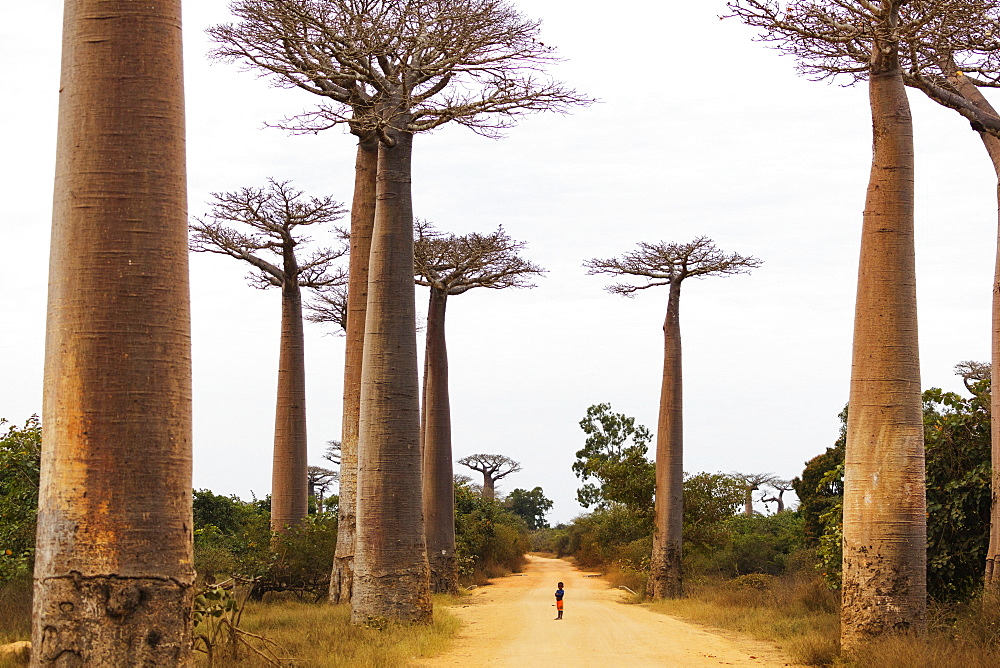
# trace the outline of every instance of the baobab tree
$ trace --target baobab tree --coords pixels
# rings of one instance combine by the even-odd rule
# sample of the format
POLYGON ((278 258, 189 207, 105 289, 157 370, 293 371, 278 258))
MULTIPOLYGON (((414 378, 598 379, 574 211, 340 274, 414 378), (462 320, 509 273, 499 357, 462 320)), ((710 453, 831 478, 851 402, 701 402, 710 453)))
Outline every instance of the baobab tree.
POLYGON ((664 356, 656 446, 656 480, 654 537, 650 576, 647 589, 649 595, 656 598, 676 598, 682 595, 681 557, 683 516, 683 461, 682 376, 679 304, 682 282, 688 278, 747 273, 763 263, 757 258, 737 254, 725 255, 708 237, 699 237, 691 242, 683 244, 661 242, 657 244, 640 242, 638 250, 627 253, 620 258, 594 259, 584 262, 589 274, 605 274, 634 277, 644 282, 639 284, 621 283, 607 286, 609 292, 631 298, 640 290, 665 285, 670 286, 664 326, 664 356))
POLYGON ((78 0, 65 5, 46 340, 41 478, 36 549, 32 661, 33 666, 76 665, 187 665, 191 664, 192 544, 190 313, 188 291, 184 101, 182 79, 180 0, 146 3, 113 0, 78 0))
POLYGON ((316 513, 323 513, 323 504, 327 489, 333 482, 337 481, 339 476, 338 472, 318 466, 308 466, 307 470, 308 494, 316 500, 316 513))
POLYGON ((343 248, 317 247, 306 257, 301 257, 301 246, 311 240, 301 235, 303 228, 333 223, 345 214, 342 205, 329 197, 306 197, 287 183, 271 179, 267 188, 243 188, 238 191, 213 194, 214 200, 208 219, 197 219, 191 225, 192 234, 190 244, 193 251, 218 253, 246 262, 257 270, 248 277, 252 286, 260 288, 276 287, 281 289, 281 328, 272 476, 271 527, 280 532, 304 519, 308 511, 304 336, 301 289, 334 285, 344 281, 343 273, 333 263, 346 252, 343 248), (245 232, 229 225, 239 225, 245 232))
MULTIPOLYGON (((565 109, 588 100, 560 84, 538 78, 543 67, 554 59, 553 50, 537 39, 539 23, 527 19, 501 0, 421 0, 405 3, 381 0, 240 0, 231 7, 242 23, 214 28, 212 34, 223 46, 216 55, 244 60, 253 67, 276 75, 280 83, 323 95, 324 103, 309 120, 327 127, 344 124, 361 137, 377 137, 375 214, 368 268, 358 439, 357 519, 352 592, 352 621, 380 618, 427 622, 432 617, 421 505, 419 381, 417 377, 412 242, 411 156, 413 135, 454 121, 484 135, 497 135, 525 112, 565 109)), ((345 475, 350 465, 345 435, 345 475)))
POLYGON ((766 504, 772 502, 776 504, 776 513, 784 512, 785 508, 785 504, 783 498, 783 494, 794 489, 791 481, 780 479, 775 477, 766 484, 776 492, 770 496, 766 496, 762 497, 761 502, 766 504))
POLYGON ((459 459, 458 463, 482 474, 483 480, 482 498, 489 500, 495 500, 495 485, 496 481, 521 470, 521 464, 505 455, 495 454, 474 454, 459 459))
POLYGON ((873 636, 895 631, 923 632, 926 627, 926 524, 924 485, 925 471, 917 328, 913 223, 914 214, 912 121, 904 83, 904 63, 900 60, 909 37, 937 18, 970 6, 969 0, 848 0, 795 0, 781 3, 770 0, 733 0, 727 4, 735 16, 761 31, 760 39, 797 58, 800 71, 820 79, 843 75, 851 82, 867 81, 873 128, 873 155, 862 226, 845 465, 843 584, 841 624, 841 645, 848 653, 873 636))
POLYGON ((750 517, 754 516, 753 501, 753 492, 759 490, 761 485, 771 485, 778 480, 774 474, 768 473, 758 473, 752 474, 738 473, 734 472, 729 475, 742 485, 744 493, 744 515, 750 517))
POLYGON ((421 428, 421 444, 423 467, 423 495, 425 530, 433 591, 440 593, 457 591, 458 572, 455 549, 455 512, 447 351, 445 331, 445 316, 448 297, 460 295, 477 288, 497 289, 534 287, 527 277, 540 275, 544 270, 519 256, 526 243, 512 240, 501 228, 490 234, 471 233, 466 235, 440 234, 425 220, 415 224, 414 269, 416 284, 429 288, 421 428))

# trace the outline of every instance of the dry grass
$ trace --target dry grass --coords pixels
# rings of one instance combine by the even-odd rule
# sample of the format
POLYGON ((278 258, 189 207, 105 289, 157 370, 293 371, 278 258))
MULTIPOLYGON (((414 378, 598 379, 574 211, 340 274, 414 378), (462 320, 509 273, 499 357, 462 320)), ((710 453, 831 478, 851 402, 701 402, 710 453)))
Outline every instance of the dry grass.
POLYGON ((688 586, 687 598, 649 603, 653 610, 711 626, 732 630, 777 644, 798 664, 814 666, 849 666, 855 668, 994 668, 1000 665, 1000 600, 976 601, 970 604, 946 606, 931 604, 929 612, 929 630, 925 639, 904 635, 882 637, 848 656, 840 657, 839 636, 838 596, 809 574, 801 573, 780 578, 748 577, 729 582, 705 581, 688 586))
POLYGON ((746 577, 732 581, 702 581, 688 585, 686 598, 653 602, 649 604, 653 610, 699 623, 740 632, 761 640, 775 642, 796 662, 803 665, 833 665, 839 653, 839 621, 837 613, 837 596, 811 574, 796 574, 780 578, 746 577))
MULTIPOLYGON (((432 655, 444 651, 459 627, 458 620, 443 609, 457 601, 451 597, 435 597, 434 623, 429 626, 389 625, 381 630, 350 625, 350 610, 348 605, 331 606, 290 601, 281 601, 247 604, 240 627, 275 641, 284 649, 284 656, 296 659, 294 665, 321 668, 348 667, 369 668, 390 668, 411 665, 413 658, 432 655)), ((30 582, 8 584, 0 589, 0 644, 30 639, 30 582)), ((216 666, 243 666, 250 668, 268 665, 245 654, 235 660, 221 657, 214 662, 216 666)), ((0 656, 0 668, 12 668, 27 665, 25 661, 0 656)), ((209 665, 202 653, 198 665, 209 665)))
POLYGON ((18 641, 30 639, 31 599, 31 590, 32 584, 30 578, 19 578, 6 583, 0 584, 0 645, 18 641))
MULTIPOLYGON (((321 668, 390 668, 410 665, 414 658, 429 656, 444 651, 459 627, 459 621, 443 609, 452 599, 435 597, 434 624, 427 626, 390 624, 380 630, 350 625, 350 610, 348 605, 331 606, 289 601, 250 603, 245 607, 240 627, 274 641, 282 648, 285 659, 294 659, 294 665, 321 668)), ((242 666, 253 668, 269 664, 244 653, 237 659, 216 659, 215 666, 242 666)), ((209 665, 203 659, 199 665, 209 665)))

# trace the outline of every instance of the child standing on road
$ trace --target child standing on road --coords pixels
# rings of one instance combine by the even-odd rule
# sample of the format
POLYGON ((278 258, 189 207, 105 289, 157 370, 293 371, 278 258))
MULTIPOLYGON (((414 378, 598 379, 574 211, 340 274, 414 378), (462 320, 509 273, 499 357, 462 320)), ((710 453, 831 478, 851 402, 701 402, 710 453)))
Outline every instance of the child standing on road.
POLYGON ((557 615, 556 620, 561 620, 563 617, 563 611, 564 583, 560 582, 557 585, 557 589, 555 592, 555 596, 557 611, 557 615))

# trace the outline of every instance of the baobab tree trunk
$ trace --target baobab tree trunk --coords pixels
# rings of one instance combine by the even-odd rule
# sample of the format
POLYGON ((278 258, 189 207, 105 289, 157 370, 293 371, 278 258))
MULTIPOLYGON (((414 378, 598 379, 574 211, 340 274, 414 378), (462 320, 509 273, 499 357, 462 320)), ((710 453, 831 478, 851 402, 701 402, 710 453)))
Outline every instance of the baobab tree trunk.
MULTIPOLYGON (((1000 389, 991 391, 992 495, 990 533, 985 569, 985 583, 987 590, 1000 594, 1000 508, 1000 389)), ((998 237, 992 300, 991 380, 991 389, 994 383, 1000 384, 1000 139, 985 132, 979 132, 998 177, 997 189, 998 201, 998 237)), ((984 111, 995 116, 1000 115, 982 94, 976 85, 962 74, 949 76, 949 80, 962 96, 984 111)))
POLYGON ((190 334, 180 2, 137 3, 120 0, 76 0, 65 3, 58 139, 50 269, 43 414, 43 450, 36 551, 32 665, 191 665, 192 540, 190 334))
POLYGON ((849 652, 871 637, 894 631, 925 631, 926 584, 925 471, 918 352, 913 230, 913 157, 911 117, 894 44, 875 45, 869 84, 873 126, 873 161, 864 214, 858 284, 845 467, 842 616, 841 621, 842 647, 849 652))
POLYGON ((357 151, 354 190, 351 213, 350 249, 345 356, 338 518, 338 533, 330 587, 329 599, 331 603, 350 601, 353 584, 353 565, 356 536, 356 500, 358 457, 358 438, 362 369, 369 260, 375 215, 376 177, 378 154, 378 141, 374 135, 360 137, 357 151))
POLYGON ((489 501, 495 500, 495 480, 489 471, 483 471, 484 478, 482 494, 482 498, 489 501))
POLYGON ((272 477, 271 530, 281 532, 305 519, 308 511, 308 476, 305 390, 304 328, 302 314, 301 290, 297 275, 286 270, 282 293, 282 312, 272 477))
POLYGON ((391 145, 381 142, 378 157, 376 214, 370 259, 362 377, 357 492, 357 534, 351 620, 360 624, 382 619, 430 623, 432 612, 422 506, 419 396, 416 346, 413 269, 412 206, 410 191, 412 133, 388 129, 391 145))
POLYGON ((425 528, 432 589, 434 593, 456 593, 458 576, 456 559, 454 493, 448 372, 445 327, 447 296, 445 292, 431 288, 427 321, 423 413, 425 417, 422 447, 423 461, 423 500, 425 515, 425 528))
POLYGON ((681 340, 679 318, 679 301, 682 278, 676 278, 671 281, 667 313, 664 324, 664 357, 656 451, 656 478, 654 539, 647 593, 654 598, 676 598, 682 596, 682 572, 681 567, 683 508, 683 449, 681 340))

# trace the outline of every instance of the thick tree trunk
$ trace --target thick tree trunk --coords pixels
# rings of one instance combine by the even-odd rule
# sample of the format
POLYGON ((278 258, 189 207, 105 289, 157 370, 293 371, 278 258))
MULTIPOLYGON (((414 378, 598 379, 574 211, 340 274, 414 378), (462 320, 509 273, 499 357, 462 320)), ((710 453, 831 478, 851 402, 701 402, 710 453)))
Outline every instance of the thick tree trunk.
POLYGON ((495 480, 492 476, 491 472, 485 470, 483 473, 484 478, 482 494, 482 498, 489 501, 495 500, 495 480))
POLYGON ((663 327, 664 335, 664 357, 656 449, 656 478, 654 539, 647 593, 654 598, 676 598, 682 596, 682 577, 683 469, 682 355, 679 316, 679 305, 681 278, 675 278, 670 287, 667 313, 663 327))
POLYGON ((32 664, 70 666, 191 665, 192 543, 190 334, 180 0, 152 4, 110 0, 76 0, 65 3, 62 70, 50 270, 43 414, 43 450, 36 553, 32 664))
POLYGON ((842 648, 848 653, 869 638, 888 632, 909 631, 919 633, 925 631, 926 586, 925 472, 918 350, 913 231, 913 158, 911 117, 893 43, 873 57, 869 86, 873 123, 873 161, 864 214, 858 284, 845 467, 842 616, 841 623, 842 648))
POLYGON ((357 491, 357 534, 351 620, 357 623, 391 620, 430 623, 432 612, 422 506, 419 397, 414 304, 412 212, 410 189, 412 134, 389 129, 393 144, 382 143, 379 148, 376 215, 370 260, 362 378, 357 491))
POLYGON ((331 579, 329 599, 331 603, 350 602, 353 583, 353 566, 356 536, 356 498, 358 455, 358 438, 365 318, 368 284, 368 268, 375 213, 378 142, 374 136, 361 138, 358 144, 354 190, 351 213, 350 252, 344 382, 338 517, 338 535, 331 579))
POLYGON ((282 311, 272 477, 271 530, 281 532, 305 519, 308 509, 308 476, 305 389, 304 332, 301 293, 297 276, 289 277, 290 272, 286 271, 282 294, 282 311))
MULTIPOLYGON (((1000 389, 991 391, 992 493, 990 534, 985 567, 985 588, 995 593, 1000 593, 1000 389)), ((998 233, 994 280, 992 294, 992 325, 991 370, 992 383, 1000 384, 1000 139, 981 131, 981 137, 998 177, 998 233)), ((983 110, 995 116, 1000 115, 967 76, 949 76, 950 81, 961 95, 983 110)))
POLYGON ((431 288, 427 320, 423 413, 424 417, 424 436, 422 444, 423 464, 423 498, 428 559, 431 573, 431 586, 434 593, 456 593, 458 577, 455 537, 455 511, 448 373, 445 327, 447 296, 445 292, 431 288))

